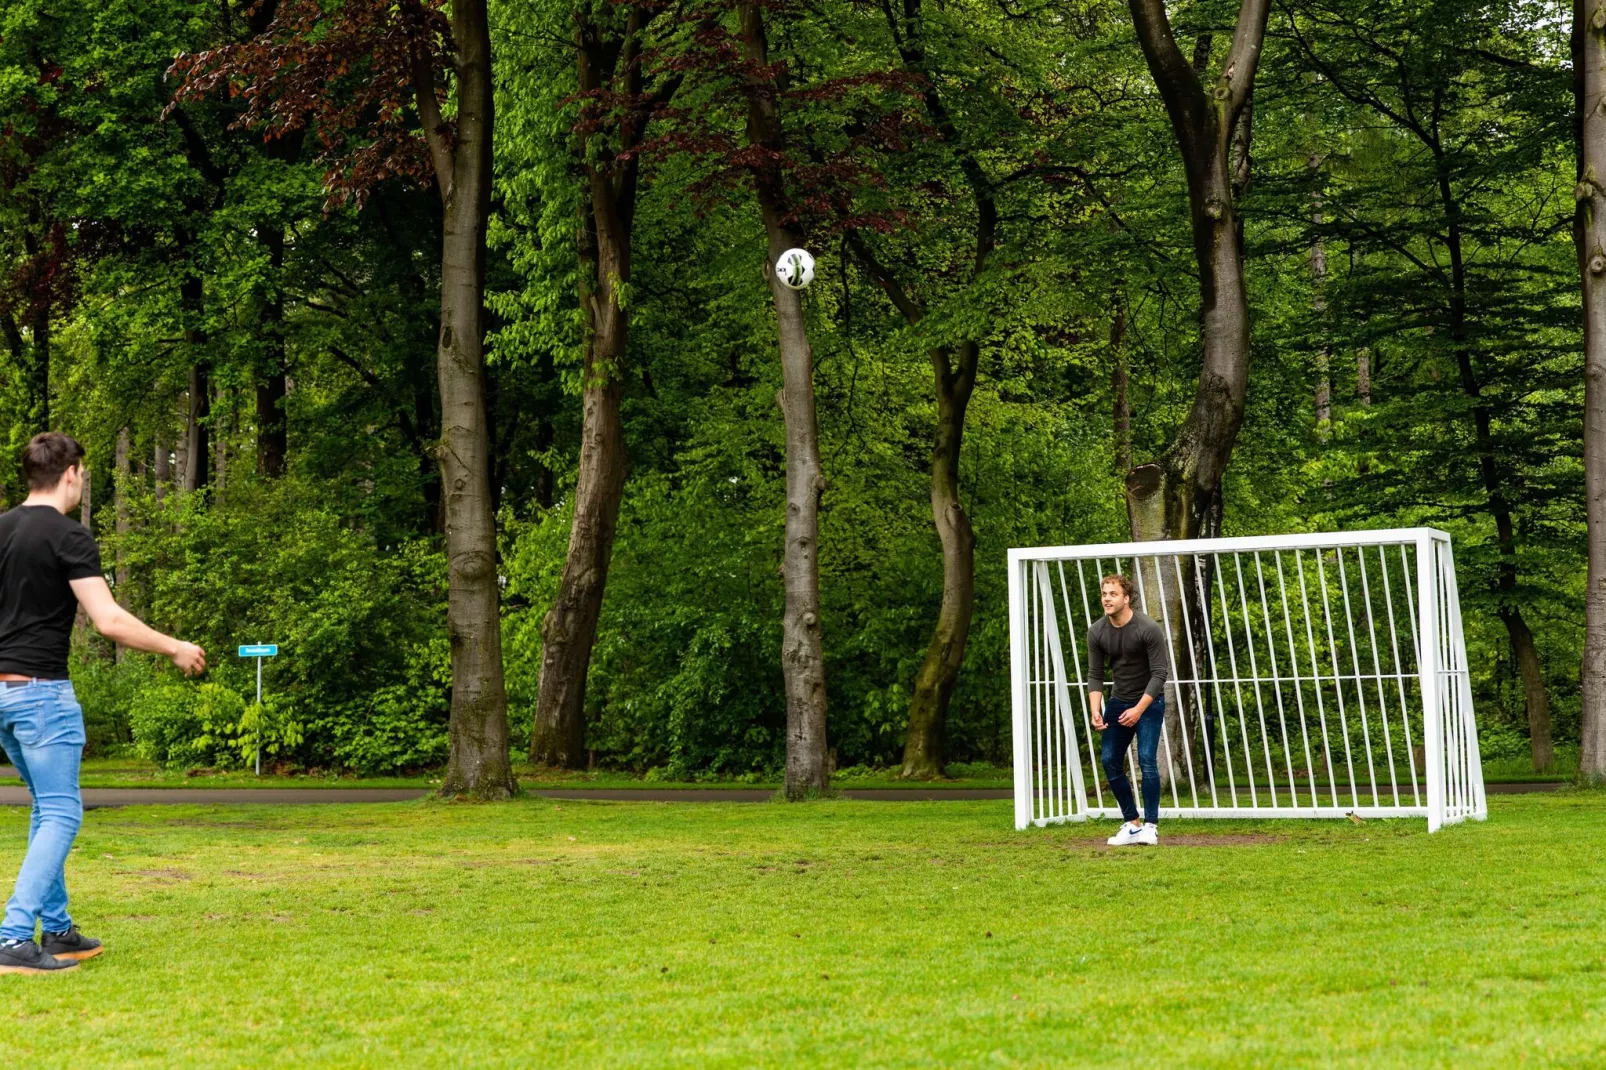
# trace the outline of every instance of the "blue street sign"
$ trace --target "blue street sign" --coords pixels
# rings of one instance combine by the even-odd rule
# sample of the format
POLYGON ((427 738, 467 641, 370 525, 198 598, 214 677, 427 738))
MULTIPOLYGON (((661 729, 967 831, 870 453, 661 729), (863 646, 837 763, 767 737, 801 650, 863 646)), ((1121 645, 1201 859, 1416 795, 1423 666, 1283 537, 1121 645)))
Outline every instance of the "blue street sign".
POLYGON ((255 645, 241 645, 238 649, 238 657, 275 657, 279 651, 276 644, 257 644, 255 645))

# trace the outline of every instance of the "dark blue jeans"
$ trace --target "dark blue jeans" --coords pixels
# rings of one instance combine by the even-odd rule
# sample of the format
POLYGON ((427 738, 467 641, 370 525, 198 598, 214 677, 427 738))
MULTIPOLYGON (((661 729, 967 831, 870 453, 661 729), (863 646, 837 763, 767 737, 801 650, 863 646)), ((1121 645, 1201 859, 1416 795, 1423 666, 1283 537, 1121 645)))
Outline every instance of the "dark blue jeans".
POLYGON ((1112 697, 1103 704, 1103 716, 1106 726, 1102 736, 1101 760, 1111 789, 1126 820, 1135 820, 1138 815, 1131 783, 1126 771, 1126 755, 1133 738, 1137 739, 1145 822, 1157 823, 1160 798, 1160 781, 1158 767, 1158 748, 1164 716, 1163 699, 1157 699, 1146 709, 1136 725, 1129 727, 1119 724, 1118 716, 1137 703, 1112 697))

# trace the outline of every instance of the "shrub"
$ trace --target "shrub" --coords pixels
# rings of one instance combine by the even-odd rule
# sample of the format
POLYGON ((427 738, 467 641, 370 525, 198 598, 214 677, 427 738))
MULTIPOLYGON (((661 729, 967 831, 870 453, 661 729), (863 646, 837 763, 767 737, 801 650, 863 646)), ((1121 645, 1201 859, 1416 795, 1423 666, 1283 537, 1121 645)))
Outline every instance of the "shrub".
POLYGON ((173 764, 238 764, 252 756, 257 719, 267 734, 263 753, 301 765, 379 773, 438 764, 445 758, 448 708, 444 557, 430 542, 381 546, 361 521, 335 512, 327 488, 287 478, 272 485, 231 484, 227 498, 209 504, 196 495, 136 502, 136 521, 127 535, 107 538, 108 556, 120 546, 133 581, 118 596, 160 628, 201 644, 208 652, 207 681, 234 695, 238 703, 226 714, 217 695, 184 701, 180 693, 198 688, 170 670, 120 666, 93 670, 94 692, 107 705, 130 701, 140 752, 173 764), (259 715, 248 713, 241 695, 255 695, 255 661, 234 656, 237 644, 276 641, 281 654, 263 663, 266 707, 259 715), (199 727, 197 709, 211 710, 209 727, 199 727), (139 681, 139 694, 124 680, 123 675, 139 681), (160 686, 146 686, 153 671, 160 686))

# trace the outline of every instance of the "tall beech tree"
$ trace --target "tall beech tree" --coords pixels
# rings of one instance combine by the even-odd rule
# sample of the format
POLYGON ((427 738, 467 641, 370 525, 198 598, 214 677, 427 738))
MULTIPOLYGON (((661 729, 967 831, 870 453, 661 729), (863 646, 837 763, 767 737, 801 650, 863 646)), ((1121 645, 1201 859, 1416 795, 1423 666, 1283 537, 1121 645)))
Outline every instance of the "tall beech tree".
MULTIPOLYGON (((1129 7, 1146 63, 1165 107, 1183 163, 1200 291, 1199 327, 1201 364, 1192 406, 1168 448, 1155 461, 1135 466, 1124 478, 1130 529, 1135 540, 1209 538, 1219 535, 1223 515, 1222 481, 1244 418, 1251 353, 1242 228, 1236 202, 1249 173, 1249 105, 1268 20, 1269 0, 1242 0, 1231 41, 1213 85, 1206 91, 1212 35, 1200 35, 1191 63, 1177 46, 1163 0, 1129 0, 1129 7)), ((1140 582, 1147 592, 1163 592, 1175 650, 1184 653, 1183 674, 1196 676, 1192 666, 1201 663, 1203 635, 1189 645, 1183 627, 1182 599, 1204 601, 1210 586, 1209 558, 1198 558, 1190 578, 1168 584, 1155 567, 1140 568, 1140 582)), ((1212 774, 1213 719, 1208 706, 1194 712, 1203 721, 1189 726, 1186 694, 1179 689, 1166 710, 1166 731, 1173 741, 1195 733, 1202 742, 1193 757, 1207 776, 1212 774)), ((1170 763, 1162 763, 1162 777, 1168 780, 1173 772, 1170 763)))
POLYGON ((517 792, 509 761, 484 360, 485 239, 490 208, 493 105, 490 32, 485 0, 458 0, 447 16, 438 0, 408 0, 399 5, 367 0, 328 10, 313 0, 280 3, 268 28, 248 41, 208 53, 180 56, 173 70, 184 78, 176 99, 198 97, 223 87, 250 100, 236 126, 264 129, 270 138, 310 127, 331 163, 327 183, 335 199, 362 198, 375 185, 393 177, 433 180, 442 201, 440 316, 436 363, 441 407, 440 460, 448 574, 447 619, 452 668, 449 760, 440 790, 442 795, 497 799, 517 792), (455 102, 455 113, 449 120, 442 108, 455 102))
MULTIPOLYGON (((960 495, 959 469, 967 409, 976 383, 981 347, 976 337, 932 346, 929 351, 937 409, 930 463, 930 496, 932 516, 944 559, 942 597, 932 636, 913 680, 901 775, 920 779, 942 775, 945 767, 945 727, 951 699, 962 667, 975 605, 974 530, 960 495)), ((981 275, 996 244, 999 215, 994 181, 979 161, 969 139, 961 133, 930 66, 925 15, 921 0, 904 0, 900 8, 885 0, 880 5, 904 70, 914 77, 928 122, 956 157, 975 215, 969 275, 972 281, 981 275)), ((867 270, 911 327, 919 324, 925 312, 918 299, 872 253, 857 232, 852 242, 867 270)))
POLYGON ((786 755, 784 792, 792 800, 827 790, 830 776, 826 734, 826 695, 818 560, 820 500, 826 486, 821 464, 813 377, 814 359, 804 319, 802 294, 783 285, 774 267, 782 252, 803 245, 782 164, 787 149, 778 82, 785 64, 771 64, 762 8, 757 2, 737 4, 747 102, 746 132, 754 186, 767 240, 765 273, 775 309, 783 384, 778 400, 785 422, 786 504, 785 540, 781 570, 785 591, 782 656, 786 701, 786 755))
POLYGON ((1606 3, 1601 0, 1573 0, 1572 50, 1577 176, 1574 230, 1582 292, 1585 367, 1584 436, 1585 496, 1588 547, 1579 768, 1582 778, 1606 781, 1606 185, 1606 36, 1606 3))
POLYGON ((597 0, 575 9, 575 52, 582 114, 576 128, 577 149, 587 192, 584 223, 579 232, 580 302, 585 325, 581 438, 571 535, 557 595, 543 622, 541 671, 529 750, 530 761, 578 769, 586 764, 584 703, 587 676, 611 558, 626 473, 626 449, 620 407, 625 382, 630 312, 623 294, 630 281, 632 235, 640 177, 641 145, 654 112, 671 100, 682 77, 674 72, 650 78, 644 70, 647 31, 660 11, 646 4, 623 5, 597 0))

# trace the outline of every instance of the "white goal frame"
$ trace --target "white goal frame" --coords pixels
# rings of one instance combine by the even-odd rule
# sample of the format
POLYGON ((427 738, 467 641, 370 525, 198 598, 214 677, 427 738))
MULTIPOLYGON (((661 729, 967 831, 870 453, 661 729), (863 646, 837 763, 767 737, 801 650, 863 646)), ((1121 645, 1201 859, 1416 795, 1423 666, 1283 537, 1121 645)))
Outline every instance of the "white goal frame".
MULTIPOLYGON (((1166 635, 1170 674, 1163 691, 1167 710, 1161 738, 1162 817, 1280 818, 1425 817, 1429 828, 1487 816, 1487 810, 1450 536, 1433 528, 1010 549, 1008 572, 1016 827, 1120 816, 1099 760, 1099 736, 1090 723, 1086 674, 1086 629, 1100 616, 1099 577, 1121 571, 1136 583, 1134 605, 1155 619, 1166 635)), ((1142 805, 1135 743, 1126 755, 1126 774, 1142 805)))

